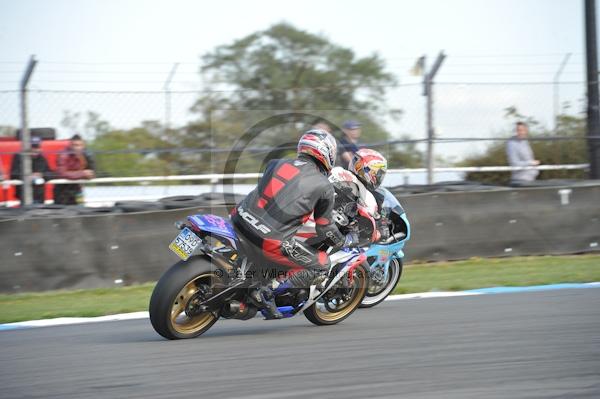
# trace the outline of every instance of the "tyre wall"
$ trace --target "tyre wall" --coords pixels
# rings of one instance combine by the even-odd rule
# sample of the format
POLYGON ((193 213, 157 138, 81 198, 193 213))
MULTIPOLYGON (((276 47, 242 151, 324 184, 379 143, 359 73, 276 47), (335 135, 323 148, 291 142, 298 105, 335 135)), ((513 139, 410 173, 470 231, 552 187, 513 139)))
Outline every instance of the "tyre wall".
MULTIPOLYGON (((526 255, 561 254, 600 251, 600 185, 589 185, 584 187, 533 188, 495 191, 434 193, 400 196, 400 200, 406 211, 412 227, 412 236, 405 248, 406 259, 425 261, 454 260, 476 257, 492 257, 526 255)), ((167 247, 176 234, 174 222, 194 213, 227 214, 227 208, 221 205, 179 209, 77 216, 29 218, 0 221, 0 292, 43 291, 57 289, 93 288, 154 281, 172 264, 178 259, 167 247)))

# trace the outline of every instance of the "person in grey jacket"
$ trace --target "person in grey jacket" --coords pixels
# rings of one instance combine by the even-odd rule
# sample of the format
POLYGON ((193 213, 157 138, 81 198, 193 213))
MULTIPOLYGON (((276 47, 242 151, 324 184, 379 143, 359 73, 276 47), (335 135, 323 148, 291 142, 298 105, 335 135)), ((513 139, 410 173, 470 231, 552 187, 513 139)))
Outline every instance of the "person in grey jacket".
MULTIPOLYGON (((511 137, 507 142, 506 150, 509 166, 536 166, 540 164, 540 161, 535 159, 530 145, 527 139, 528 135, 528 125, 523 122, 516 122, 516 136, 511 137)), ((539 173, 539 170, 518 170, 512 171, 511 180, 511 184, 518 184, 524 182, 530 182, 534 181, 539 173)))

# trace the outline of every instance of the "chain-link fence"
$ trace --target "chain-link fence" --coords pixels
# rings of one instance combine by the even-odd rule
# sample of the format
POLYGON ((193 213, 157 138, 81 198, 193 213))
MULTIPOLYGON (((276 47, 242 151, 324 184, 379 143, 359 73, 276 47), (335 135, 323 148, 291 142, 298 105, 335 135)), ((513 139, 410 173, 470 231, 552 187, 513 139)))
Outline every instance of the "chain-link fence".
MULTIPOLYGON (((556 128, 556 117, 555 102, 558 97, 561 104, 560 114, 580 115, 585 106, 585 86, 584 82, 550 83, 447 83, 441 82, 434 85, 434 125, 437 138, 487 139, 509 134, 515 119, 507 115, 507 109, 513 108, 525 117, 539 122, 540 127, 550 131, 556 128)), ((143 121, 156 121, 162 127, 181 128, 202 118, 201 108, 194 110, 194 106, 198 101, 215 94, 209 91, 102 91, 30 90, 29 95, 29 127, 53 127, 57 129, 59 138, 68 138, 73 132, 82 133, 86 139, 94 139, 97 133, 111 129, 124 130, 142 126, 143 121), (99 122, 107 122, 103 127, 99 122)), ((394 86, 387 89, 386 108, 401 111, 401 116, 393 120, 384 112, 370 115, 382 123, 394 140, 405 136, 412 139, 426 138, 426 123, 425 100, 421 83, 394 86)), ((19 90, 0 91, 0 124, 5 135, 9 134, 9 129, 20 127, 19 90)), ((465 140, 440 149, 440 154, 456 159, 484 147, 485 143, 473 145, 465 140)), ((219 96, 234 96, 235 90, 218 92, 219 96)), ((332 121, 339 124, 343 121, 332 121)))
MULTIPOLYGON (((300 131, 319 118, 327 119, 335 128, 349 117, 367 122, 363 127, 363 142, 380 144, 376 147, 389 156, 390 168, 425 167, 426 129, 426 99, 423 95, 423 84, 414 82, 386 88, 385 106, 377 111, 321 110, 317 109, 257 110, 218 109, 218 99, 240 96, 240 91, 225 87, 219 90, 183 90, 137 91, 99 90, 55 90, 31 89, 28 95, 28 121, 30 127, 51 127, 56 129, 58 139, 66 139, 76 132, 82 135, 97 162, 97 177, 117 176, 184 175, 206 173, 225 173, 227 160, 239 139, 260 120, 284 113, 305 113, 309 118, 284 121, 285 126, 266 135, 263 140, 244 144, 254 150, 245 155, 256 162, 241 162, 243 172, 258 172, 265 159, 284 153, 287 145, 293 150, 293 142, 300 131), (369 129, 373 126, 380 131, 374 135, 369 129), (207 98, 216 106, 207 108, 207 98)), ((569 136, 573 139, 564 141, 548 151, 578 155, 552 158, 552 163, 584 163, 585 159, 576 159, 585 150, 584 129, 585 84, 581 82, 536 82, 532 83, 466 82, 437 82, 433 87, 433 122, 436 140, 434 148, 435 166, 457 165, 466 159, 480 156, 493 145, 499 146, 514 133, 514 124, 518 119, 529 122, 533 136, 569 136)), ((2 136, 11 136, 20 125, 19 90, 0 91, 0 126, 2 136)), ((280 92, 290 97, 299 90, 306 92, 328 90, 324 87, 314 88, 282 88, 280 92)), ((462 179, 465 174, 446 172, 436 175, 436 181, 462 179)), ((424 183, 424 175, 420 172, 409 179, 410 183, 424 183)), ((160 192, 168 194, 181 194, 182 190, 166 189, 160 192)), ((505 159, 498 159, 486 166, 507 164, 505 159)), ((388 183, 399 184, 407 181, 405 176, 403 181, 397 180, 388 183)), ((125 194, 131 188, 123 188, 120 193, 125 194)), ((141 197, 153 197, 142 192, 141 197)))

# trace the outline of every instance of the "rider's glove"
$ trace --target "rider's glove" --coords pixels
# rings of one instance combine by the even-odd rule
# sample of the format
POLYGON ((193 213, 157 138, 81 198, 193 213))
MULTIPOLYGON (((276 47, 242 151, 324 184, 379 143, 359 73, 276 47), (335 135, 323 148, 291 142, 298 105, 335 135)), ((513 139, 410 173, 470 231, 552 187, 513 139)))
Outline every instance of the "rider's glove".
POLYGON ((347 248, 356 247, 359 245, 359 238, 357 233, 355 232, 351 232, 346 235, 345 240, 343 247, 347 248))
POLYGON ((390 235, 389 228, 388 220, 387 219, 383 217, 376 221, 377 227, 378 232, 379 230, 380 236, 379 240, 384 241, 388 239, 390 235))

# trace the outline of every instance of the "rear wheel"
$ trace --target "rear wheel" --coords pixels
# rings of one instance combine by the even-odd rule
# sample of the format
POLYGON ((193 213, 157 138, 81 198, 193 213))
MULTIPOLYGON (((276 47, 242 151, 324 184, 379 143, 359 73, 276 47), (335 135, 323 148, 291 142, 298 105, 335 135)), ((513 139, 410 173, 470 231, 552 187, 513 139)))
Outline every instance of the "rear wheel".
POLYGON ((160 335, 168 339, 181 339, 197 337, 208 330, 219 318, 218 312, 192 312, 194 305, 206 299, 215 294, 214 289, 216 284, 222 283, 219 275, 224 275, 214 271, 209 258, 196 257, 186 262, 179 262, 171 267, 161 278, 155 287, 151 297, 149 311, 151 324, 160 335))
POLYGON ((373 307, 384 301, 387 297, 395 288, 401 276, 403 267, 401 259, 392 259, 389 265, 388 272, 386 277, 383 269, 379 270, 371 270, 371 278, 367 292, 360 306, 362 308, 368 308, 373 307))
POLYGON ((364 265, 361 265, 354 270, 352 282, 347 286, 342 285, 343 278, 323 296, 320 300, 304 311, 304 315, 308 320, 317 325, 331 325, 336 324, 342 321, 352 314, 359 306, 365 295, 367 290, 369 279, 367 270, 364 265))

